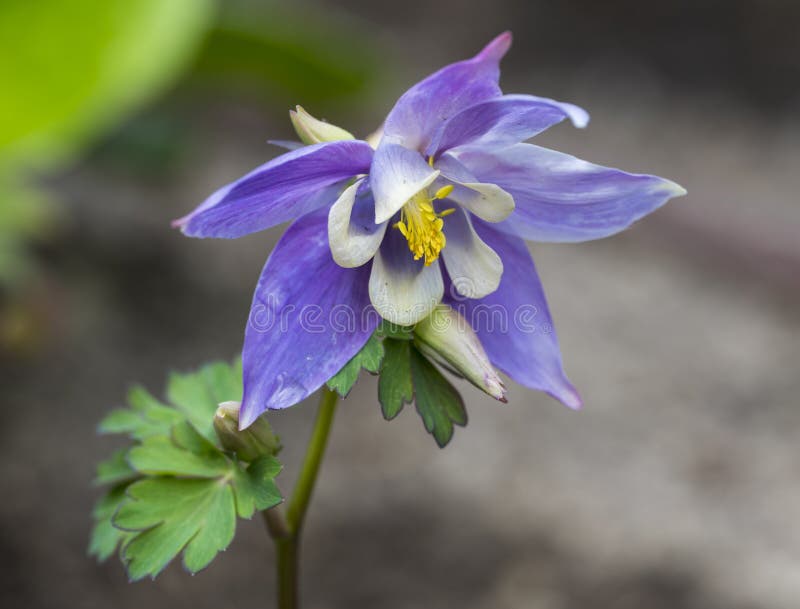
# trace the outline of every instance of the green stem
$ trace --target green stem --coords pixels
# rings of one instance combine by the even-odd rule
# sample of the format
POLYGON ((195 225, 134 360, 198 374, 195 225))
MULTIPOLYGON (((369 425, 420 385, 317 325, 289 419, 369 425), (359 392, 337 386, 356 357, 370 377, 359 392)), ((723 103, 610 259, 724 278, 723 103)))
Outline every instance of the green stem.
POLYGON ((299 605, 298 574, 299 568, 299 539, 295 536, 275 540, 277 563, 278 609, 297 609, 299 605))
POLYGON ((299 548, 302 527, 327 443, 339 394, 324 387, 321 395, 319 408, 303 463, 285 515, 280 508, 273 508, 263 513, 270 534, 275 541, 277 558, 277 574, 279 609, 295 609, 299 608, 298 593, 299 548))

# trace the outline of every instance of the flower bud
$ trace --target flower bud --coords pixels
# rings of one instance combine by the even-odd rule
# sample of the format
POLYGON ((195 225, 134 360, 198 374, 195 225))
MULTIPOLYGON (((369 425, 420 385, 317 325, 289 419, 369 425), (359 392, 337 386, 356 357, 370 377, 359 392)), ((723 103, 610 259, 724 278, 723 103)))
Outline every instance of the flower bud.
POLYGON ((290 110, 290 119, 301 141, 306 145, 343 140, 351 140, 355 139, 353 135, 347 131, 339 127, 315 118, 305 111, 302 107, 298 105, 295 112, 290 110))
POLYGON ((417 324, 414 330, 414 341, 419 350, 430 359, 442 365, 465 378, 477 387, 496 399, 506 402, 506 390, 497 372, 492 366, 476 334, 464 317, 447 305, 439 304, 431 314, 417 324))
POLYGON ((266 418, 262 416, 258 418, 247 428, 239 431, 239 418, 240 402, 230 401, 220 404, 215 414, 213 424, 217 435, 224 449, 235 453, 242 461, 252 461, 263 455, 275 455, 281 448, 278 436, 274 434, 266 418))

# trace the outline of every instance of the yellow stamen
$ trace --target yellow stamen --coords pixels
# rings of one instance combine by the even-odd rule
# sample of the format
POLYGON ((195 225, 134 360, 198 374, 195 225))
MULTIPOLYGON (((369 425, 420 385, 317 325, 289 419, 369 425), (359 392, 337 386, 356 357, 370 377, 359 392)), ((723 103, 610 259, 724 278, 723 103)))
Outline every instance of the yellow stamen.
POLYGON ((443 199, 450 195, 454 188, 455 187, 451 184, 442 187, 435 192, 434 199, 443 199))
MULTIPOLYGON (((452 184, 439 188, 431 198, 426 191, 422 191, 413 196, 402 208, 400 220, 393 225, 407 240, 409 248, 416 261, 424 257, 424 264, 428 266, 438 259, 441 251, 445 246, 446 240, 443 230, 444 222, 442 218, 453 213, 456 209, 450 208, 437 213, 434 207, 433 201, 446 198, 453 190, 452 184)), ((431 156, 429 162, 434 161, 431 156)))

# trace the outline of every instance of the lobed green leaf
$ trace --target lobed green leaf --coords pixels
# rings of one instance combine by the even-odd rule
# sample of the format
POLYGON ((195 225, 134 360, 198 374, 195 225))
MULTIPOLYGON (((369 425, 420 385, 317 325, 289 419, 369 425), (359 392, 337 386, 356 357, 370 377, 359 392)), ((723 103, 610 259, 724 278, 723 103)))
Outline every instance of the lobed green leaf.
POLYGON ((236 517, 251 518, 256 510, 265 510, 280 503, 281 496, 274 479, 282 469, 280 463, 272 456, 258 458, 248 465, 222 449, 213 430, 213 418, 218 402, 238 399, 241 395, 241 364, 214 363, 192 373, 171 375, 168 384, 168 404, 162 403, 142 388, 136 387, 128 395, 129 408, 114 410, 99 425, 102 432, 129 434, 134 446, 118 451, 98 466, 96 482, 116 484, 97 504, 93 513, 95 524, 91 535, 89 552, 100 560, 106 560, 119 546, 131 580, 156 576, 174 558, 182 552, 184 565, 191 573, 206 567, 219 552, 228 546, 234 534, 236 517))
POLYGON ((127 490, 128 501, 123 502, 111 520, 115 527, 135 533, 123 547, 123 556, 131 579, 135 581, 149 575, 154 578, 183 549, 183 563, 189 572, 196 572, 208 565, 215 556, 229 545, 234 535, 236 513, 232 488, 225 479, 186 479, 167 477, 154 477, 135 482, 127 490))
POLYGON ((431 433, 439 446, 444 447, 452 437, 455 425, 465 426, 467 422, 467 416, 462 397, 454 386, 416 349, 412 347, 410 356, 411 374, 413 380, 416 409, 422 418, 426 430, 431 433))
POLYGON ((384 355, 384 348, 382 342, 373 334, 361 350, 335 375, 327 381, 327 386, 341 396, 346 397, 354 385, 362 368, 373 374, 379 373, 384 355))
POLYGON ((378 394, 384 419, 391 420, 398 415, 406 403, 413 401, 427 431, 431 433, 439 446, 444 447, 452 438, 455 425, 465 426, 467 422, 467 416, 463 401, 457 389, 448 381, 431 361, 417 349, 413 342, 405 338, 387 338, 383 341, 385 353, 378 386, 378 394))
POLYGON ((384 361, 379 380, 378 389, 379 399, 383 415, 387 420, 391 420, 399 414, 405 403, 410 403, 414 396, 414 388, 411 375, 410 358, 411 343, 407 340, 387 338, 383 340, 385 353, 384 361))
POLYGON ((115 527, 112 523, 112 516, 126 498, 125 491, 129 484, 125 483, 114 486, 102 497, 96 503, 92 513, 95 523, 91 531, 88 551, 91 556, 95 556, 100 562, 107 560, 116 550, 123 543, 130 537, 130 533, 115 527))
POLYGON ((101 462, 97 465, 94 483, 98 485, 115 484, 137 477, 137 472, 132 468, 127 459, 127 449, 120 449, 113 454, 109 459, 101 462))

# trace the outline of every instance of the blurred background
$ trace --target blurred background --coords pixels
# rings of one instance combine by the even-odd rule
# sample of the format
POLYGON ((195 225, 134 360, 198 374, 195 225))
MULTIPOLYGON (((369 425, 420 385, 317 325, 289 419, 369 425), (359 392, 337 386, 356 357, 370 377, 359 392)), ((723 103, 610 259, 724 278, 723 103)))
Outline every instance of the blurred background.
MULTIPOLYGON (((111 452, 114 442, 95 435, 95 424, 138 381, 160 395, 167 370, 185 370, 238 353, 254 282, 282 227, 235 241, 190 241, 168 226, 213 190, 280 152, 266 140, 292 138, 287 110, 297 104, 362 136, 374 130, 400 92, 441 65, 470 56, 497 33, 512 28, 516 40, 503 65, 503 89, 577 102, 593 114, 584 132, 560 124, 537 142, 599 163, 672 178, 690 191, 622 235, 593 244, 532 246, 559 332, 567 371, 586 399, 584 412, 572 413, 548 397, 512 385, 508 406, 464 388, 471 422, 439 451, 411 407, 390 424, 379 415, 374 378, 364 378, 341 406, 305 536, 304 593, 307 607, 599 609, 796 609, 800 604, 800 171, 800 4, 786 0, 683 0, 666 3, 513 0, 380 3, 364 0, 296 0, 292 3, 233 0, 3 0, 0 7, 0 382, 4 416, 0 438, 0 602, 28 608, 269 607, 273 591, 273 552, 258 520, 241 524, 233 546, 195 578, 173 565, 155 581, 129 585, 117 560, 98 566, 87 554, 94 463, 111 452)), ((282 486, 289 489, 316 409, 308 403, 270 417, 284 440, 282 486)))

